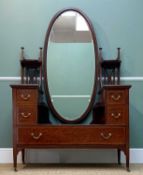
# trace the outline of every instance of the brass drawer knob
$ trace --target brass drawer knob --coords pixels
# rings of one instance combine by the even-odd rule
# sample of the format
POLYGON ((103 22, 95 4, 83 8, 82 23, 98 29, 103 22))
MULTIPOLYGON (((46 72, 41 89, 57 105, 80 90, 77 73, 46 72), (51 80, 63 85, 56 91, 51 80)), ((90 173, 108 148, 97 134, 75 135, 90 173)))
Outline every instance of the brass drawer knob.
POLYGON ((32 132, 31 134, 32 138, 36 140, 40 139, 40 138, 43 134, 40 132, 37 136, 32 132))
POLYGON ((106 140, 108 140, 110 137, 111 139, 112 133, 109 133, 105 135, 104 133, 100 133, 101 137, 105 139, 106 140))
POLYGON ((20 97, 24 100, 25 100, 25 101, 30 99, 31 95, 29 94, 25 95, 23 94, 22 93, 20 97))
POLYGON ((31 113, 28 113, 26 116, 24 112, 23 112, 21 113, 20 113, 23 118, 27 118, 31 116, 31 113))
POLYGON ((116 113, 118 114, 112 113, 111 112, 111 116, 116 119, 120 118, 121 114, 122 113, 116 113))
POLYGON ((114 96, 113 94, 111 97, 114 101, 118 101, 121 97, 120 95, 114 96))

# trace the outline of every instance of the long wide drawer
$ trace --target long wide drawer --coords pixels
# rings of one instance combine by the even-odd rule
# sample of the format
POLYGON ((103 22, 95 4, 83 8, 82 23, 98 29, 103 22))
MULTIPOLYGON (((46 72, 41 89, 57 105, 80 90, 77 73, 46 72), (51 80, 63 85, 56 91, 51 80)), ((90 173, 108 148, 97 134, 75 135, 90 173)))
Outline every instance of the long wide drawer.
POLYGON ((126 136, 125 130, 127 130, 123 127, 99 127, 89 126, 91 127, 86 126, 82 126, 78 125, 80 126, 57 126, 37 127, 30 127, 18 128, 18 144, 27 144, 32 145, 30 144, 44 145, 42 144, 49 145, 85 145, 104 144, 125 144, 125 134, 126 136))

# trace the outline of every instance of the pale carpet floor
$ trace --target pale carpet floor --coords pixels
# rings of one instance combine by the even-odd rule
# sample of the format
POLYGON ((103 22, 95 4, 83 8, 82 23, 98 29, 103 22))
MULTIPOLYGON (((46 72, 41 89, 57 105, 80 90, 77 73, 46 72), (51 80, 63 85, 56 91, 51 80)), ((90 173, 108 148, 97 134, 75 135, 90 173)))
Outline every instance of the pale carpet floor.
POLYGON ((143 175, 143 164, 131 164, 130 167, 131 172, 127 172, 124 165, 103 164, 89 165, 83 165, 85 164, 79 165, 28 165, 22 166, 24 165, 18 165, 18 170, 16 173, 13 169, 13 168, 12 164, 1 164, 0 167, 0 175, 128 175, 143 175))

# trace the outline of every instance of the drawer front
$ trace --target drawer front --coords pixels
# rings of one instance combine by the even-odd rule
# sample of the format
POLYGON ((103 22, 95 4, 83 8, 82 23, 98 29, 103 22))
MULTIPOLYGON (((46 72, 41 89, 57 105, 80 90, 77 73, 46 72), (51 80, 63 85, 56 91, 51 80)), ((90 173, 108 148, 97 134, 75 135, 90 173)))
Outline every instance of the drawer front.
POLYGON ((19 128, 18 131, 18 144, 26 144, 30 145, 34 144, 41 145, 45 144, 46 145, 53 146, 58 145, 58 147, 64 145, 72 146, 75 145, 86 145, 105 144, 116 144, 125 144, 125 128, 121 127, 112 128, 106 127, 97 128, 91 127, 63 127, 59 126, 61 127, 44 127, 38 128, 32 127, 34 128, 19 128))
POLYGON ((17 108, 16 115, 18 125, 19 124, 23 124, 21 123, 25 124, 29 124, 36 123, 37 121, 37 107, 32 105, 19 105, 17 108))
POLYGON ((107 99, 106 103, 109 104, 125 104, 126 100, 126 95, 125 90, 109 90, 108 92, 107 90, 107 94, 106 101, 107 99))
POLYGON ((116 105, 118 106, 110 105, 112 106, 107 106, 106 117, 106 123, 109 124, 126 124, 127 120, 127 115, 125 107, 122 105, 116 105))
POLYGON ((21 103, 29 104, 32 103, 37 103, 38 93, 36 89, 19 89, 17 90, 16 99, 18 103, 21 103))
POLYGON ((102 144, 121 144, 125 143, 125 128, 106 128, 102 129, 104 128, 101 128, 97 129, 97 135, 96 133, 97 143, 102 144))

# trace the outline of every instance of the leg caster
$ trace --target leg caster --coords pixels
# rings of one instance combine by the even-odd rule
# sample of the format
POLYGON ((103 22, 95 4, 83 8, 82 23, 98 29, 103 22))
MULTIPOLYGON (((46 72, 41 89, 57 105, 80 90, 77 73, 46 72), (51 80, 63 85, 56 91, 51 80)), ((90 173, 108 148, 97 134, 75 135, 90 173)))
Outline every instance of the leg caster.
POLYGON ((17 172, 17 167, 14 167, 14 171, 17 172))
POLYGON ((126 168, 128 172, 130 172, 130 168, 128 167, 126 168))

